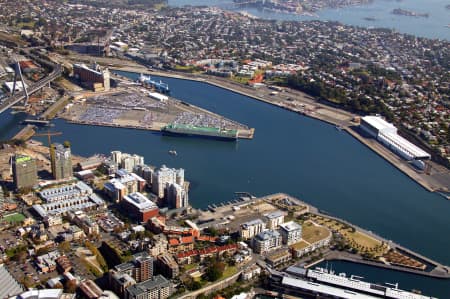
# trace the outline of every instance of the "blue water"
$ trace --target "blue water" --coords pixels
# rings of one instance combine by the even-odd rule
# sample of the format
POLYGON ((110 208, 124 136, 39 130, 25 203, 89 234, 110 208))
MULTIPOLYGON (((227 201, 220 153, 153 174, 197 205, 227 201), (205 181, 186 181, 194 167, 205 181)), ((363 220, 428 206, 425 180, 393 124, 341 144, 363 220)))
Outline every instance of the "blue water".
MULTIPOLYGON (((435 194, 429 193, 369 149, 344 132, 337 130, 332 126, 207 84, 176 79, 162 78, 172 89, 172 96, 213 111, 256 128, 255 138, 251 140, 240 140, 236 143, 194 138, 170 137, 146 131, 69 124, 62 120, 55 120, 55 130, 64 132, 62 136, 56 136, 52 140, 62 141, 67 140, 71 141, 74 153, 86 156, 96 153, 105 153, 116 150, 144 155, 147 164, 159 166, 164 163, 171 167, 182 167, 186 169, 186 178, 192 182, 190 197, 191 204, 196 207, 205 207, 209 204, 232 199, 235 191, 247 191, 258 196, 278 192, 285 192, 304 200, 334 215, 338 216, 446 264, 450 264, 450 239, 447 234, 450 223, 450 202, 435 194), (175 157, 167 153, 174 148, 179 154, 175 157)), ((417 279, 407 274, 401 287, 427 290, 428 294, 442 298, 449 298, 450 281, 423 278, 417 279)), ((391 281, 396 280, 397 275, 393 275, 391 281)), ((355 270, 350 267, 348 273, 355 270)))
POLYGON ((13 114, 12 115, 11 110, 6 111, 0 115, 0 141, 3 140, 7 140, 11 138, 17 133, 18 133, 21 128, 18 124, 25 119, 27 115, 24 113, 17 113, 13 114))
MULTIPOLYGON (((378 27, 394 29, 402 33, 406 33, 424 37, 445 39, 450 40, 450 29, 445 26, 450 24, 450 11, 445 8, 446 4, 450 4, 448 0, 375 0, 370 4, 358 6, 354 6, 338 9, 327 9, 317 12, 317 16, 303 16, 291 14, 266 11, 248 8, 239 9, 239 11, 245 11, 255 16, 266 19, 287 20, 327 20, 338 21, 350 25, 366 27, 378 27), (395 15, 391 13, 394 8, 400 8, 421 13, 429 13, 429 18, 417 17, 419 18, 395 15), (370 17, 377 19, 374 21, 368 21, 363 18, 370 17)), ((216 6, 226 9, 233 9, 232 0, 169 0, 169 5, 175 6, 196 5, 216 6)))

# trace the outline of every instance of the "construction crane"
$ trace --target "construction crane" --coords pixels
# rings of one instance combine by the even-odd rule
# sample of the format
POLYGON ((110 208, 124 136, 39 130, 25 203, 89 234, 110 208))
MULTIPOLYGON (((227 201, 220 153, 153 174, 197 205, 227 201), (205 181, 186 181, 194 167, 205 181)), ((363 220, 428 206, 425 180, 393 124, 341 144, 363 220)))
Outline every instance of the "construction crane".
POLYGON ((41 133, 33 135, 39 137, 47 136, 48 138, 48 146, 50 149, 51 145, 51 136, 57 136, 62 135, 62 132, 52 132, 48 130, 46 133, 41 133))

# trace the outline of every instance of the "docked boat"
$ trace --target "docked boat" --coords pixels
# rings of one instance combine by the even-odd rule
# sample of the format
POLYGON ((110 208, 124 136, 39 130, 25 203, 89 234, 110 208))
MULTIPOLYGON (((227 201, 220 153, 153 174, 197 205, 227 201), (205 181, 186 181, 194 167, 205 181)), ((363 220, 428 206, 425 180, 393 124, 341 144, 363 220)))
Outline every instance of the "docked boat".
POLYGON ((149 76, 145 76, 144 74, 140 74, 138 81, 143 84, 149 85, 151 87, 160 92, 165 93, 169 93, 170 91, 169 86, 168 84, 163 82, 160 80, 159 82, 154 80, 149 76))
POLYGON ((236 141, 238 138, 238 131, 236 130, 218 128, 208 127, 203 127, 190 125, 174 124, 170 124, 162 128, 163 134, 170 135, 193 136, 197 137, 210 138, 228 141, 236 141))

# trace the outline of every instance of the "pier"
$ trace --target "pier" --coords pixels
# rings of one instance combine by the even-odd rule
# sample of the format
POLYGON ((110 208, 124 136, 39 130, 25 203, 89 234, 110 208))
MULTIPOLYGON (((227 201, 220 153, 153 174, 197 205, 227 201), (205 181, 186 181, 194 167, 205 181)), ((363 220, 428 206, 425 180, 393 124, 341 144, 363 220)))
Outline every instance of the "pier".
POLYGON ((35 130, 35 126, 31 124, 29 124, 26 126, 20 131, 11 139, 15 140, 26 141, 30 139, 36 132, 35 130))
POLYGON ((33 124, 39 126, 48 126, 50 123, 50 121, 46 120, 30 119, 26 119, 22 122, 25 124, 33 124))

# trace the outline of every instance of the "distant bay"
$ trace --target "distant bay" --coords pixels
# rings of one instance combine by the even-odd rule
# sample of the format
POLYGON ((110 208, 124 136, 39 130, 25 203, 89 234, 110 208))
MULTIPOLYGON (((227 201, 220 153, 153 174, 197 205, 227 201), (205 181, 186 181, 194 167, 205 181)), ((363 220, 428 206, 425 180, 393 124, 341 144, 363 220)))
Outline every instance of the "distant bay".
MULTIPOLYGON (((344 24, 369 28, 385 28, 394 29, 400 32, 428 38, 436 38, 450 40, 450 28, 445 26, 450 25, 450 10, 446 9, 446 5, 450 4, 448 0, 429 0, 425 1, 421 0, 374 0, 371 4, 335 9, 327 9, 316 12, 317 16, 306 16, 261 10, 249 8, 238 9, 237 11, 243 11, 260 18, 282 20, 309 20, 338 21, 344 24), (428 13, 430 17, 412 17, 392 14, 392 10, 397 8, 422 13, 428 13)), ((200 6, 214 6, 226 9, 235 10, 232 0, 168 0, 170 6, 183 6, 187 5, 200 6)))

